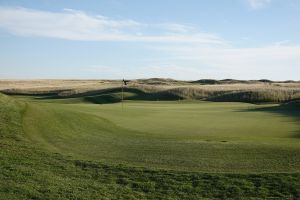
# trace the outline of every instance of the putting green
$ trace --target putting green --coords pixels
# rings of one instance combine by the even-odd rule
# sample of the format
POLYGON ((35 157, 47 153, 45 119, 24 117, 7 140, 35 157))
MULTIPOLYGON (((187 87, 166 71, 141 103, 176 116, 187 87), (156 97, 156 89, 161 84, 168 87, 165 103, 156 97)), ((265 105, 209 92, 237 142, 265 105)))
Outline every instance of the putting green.
POLYGON ((220 103, 196 101, 192 102, 184 101, 163 102, 149 101, 125 101, 123 108, 121 103, 103 105, 82 103, 65 104, 64 102, 47 100, 48 101, 28 101, 23 126, 26 134, 30 140, 52 151, 82 159, 101 161, 107 163, 156 168, 208 172, 252 173, 257 172, 300 172, 300 138, 299 109, 280 107, 276 105, 256 105, 244 103, 220 103))

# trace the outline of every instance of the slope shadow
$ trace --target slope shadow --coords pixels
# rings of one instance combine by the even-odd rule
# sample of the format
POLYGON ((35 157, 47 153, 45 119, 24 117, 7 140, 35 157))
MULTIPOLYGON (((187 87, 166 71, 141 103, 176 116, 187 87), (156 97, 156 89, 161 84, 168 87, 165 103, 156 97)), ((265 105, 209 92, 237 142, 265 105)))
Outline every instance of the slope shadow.
POLYGON ((295 100, 297 101, 293 101, 286 103, 285 103, 275 106, 271 106, 261 108, 247 109, 240 110, 237 112, 267 112, 282 115, 287 117, 291 117, 297 120, 297 122, 296 122, 299 126, 299 130, 295 132, 294 137, 299 138, 300 140, 300 100, 295 100))
MULTIPOLYGON (((123 88, 119 87, 117 88, 113 88, 91 91, 90 91, 78 94, 72 94, 64 96, 60 95, 59 93, 50 95, 36 97, 35 99, 40 100, 44 100, 67 99, 71 99, 80 98, 84 101, 85 101, 97 104, 102 104, 117 103, 122 101, 122 89, 123 88)), ((135 88, 124 88, 123 90, 124 94, 123 99, 126 100, 136 100, 159 101, 182 100, 183 98, 178 95, 172 93, 168 91, 152 92, 145 92, 139 89, 135 88)))

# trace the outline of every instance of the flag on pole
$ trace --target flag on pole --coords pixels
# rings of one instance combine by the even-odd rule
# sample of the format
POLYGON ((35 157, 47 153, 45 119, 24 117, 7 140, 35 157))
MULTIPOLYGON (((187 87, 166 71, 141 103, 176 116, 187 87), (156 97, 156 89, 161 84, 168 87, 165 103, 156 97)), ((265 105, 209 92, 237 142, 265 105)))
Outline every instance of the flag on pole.
POLYGON ((128 85, 126 84, 130 81, 123 79, 123 80, 123 85, 128 85))
POLYGON ((126 86, 129 81, 130 80, 127 80, 123 79, 122 81, 122 85, 121 89, 122 87, 121 96, 122 109, 123 111, 123 107, 124 95, 124 86, 126 86))

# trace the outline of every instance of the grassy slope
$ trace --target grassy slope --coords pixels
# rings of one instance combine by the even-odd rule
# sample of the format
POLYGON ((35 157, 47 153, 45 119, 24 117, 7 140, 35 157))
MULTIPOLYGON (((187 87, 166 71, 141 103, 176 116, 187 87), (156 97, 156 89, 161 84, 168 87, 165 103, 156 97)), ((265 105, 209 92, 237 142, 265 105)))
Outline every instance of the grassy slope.
MULTIPOLYGON (((300 191, 299 174, 217 174, 212 174, 192 172, 186 172, 158 170, 152 170, 140 168, 134 168, 116 165, 106 165, 96 162, 75 160, 73 158, 54 153, 34 143, 25 136, 22 127, 22 117, 26 106, 11 99, 0 95, 0 144, 1 148, 0 155, 0 197, 7 199, 88 199, 96 198, 105 199, 141 199, 145 198, 152 199, 188 199, 211 198, 261 198, 263 199, 272 197, 280 199, 296 199, 300 197, 300 191)), ((105 124, 110 122, 103 119, 98 121, 105 124)), ((26 110, 26 114, 31 110, 30 105, 26 110)), ((39 122, 48 120, 40 117, 39 122)), ((75 122, 70 127, 75 126, 75 122)), ((105 125, 106 128, 111 125, 105 125)), ((36 120, 34 123, 38 124, 36 120)))

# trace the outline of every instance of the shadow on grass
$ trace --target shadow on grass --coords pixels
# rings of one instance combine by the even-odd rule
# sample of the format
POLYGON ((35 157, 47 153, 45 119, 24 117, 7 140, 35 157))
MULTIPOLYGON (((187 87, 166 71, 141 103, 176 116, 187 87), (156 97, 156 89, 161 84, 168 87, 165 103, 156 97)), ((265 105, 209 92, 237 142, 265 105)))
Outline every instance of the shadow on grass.
POLYGON ((267 112, 282 115, 287 117, 291 117, 297 120, 297 122, 296 122, 299 126, 299 130, 295 132, 294 137, 299 138, 300 140, 300 100, 295 100, 297 101, 293 101, 286 103, 285 103, 275 106, 271 106, 259 108, 249 109, 239 110, 239 112, 267 112))
MULTIPOLYGON (((38 95, 33 99, 38 100, 59 100, 66 99, 64 100, 73 99, 80 99, 87 102, 98 104, 104 104, 117 103, 122 101, 122 88, 111 88, 105 89, 95 91, 91 91, 83 93, 66 95, 64 96, 58 93, 54 94, 38 95)), ((167 91, 153 92, 145 92, 139 89, 135 88, 123 88, 123 100, 135 100, 158 101, 163 101, 182 100, 183 98, 175 94, 171 93, 167 91)), ((30 95, 33 96, 35 95, 30 95)))

